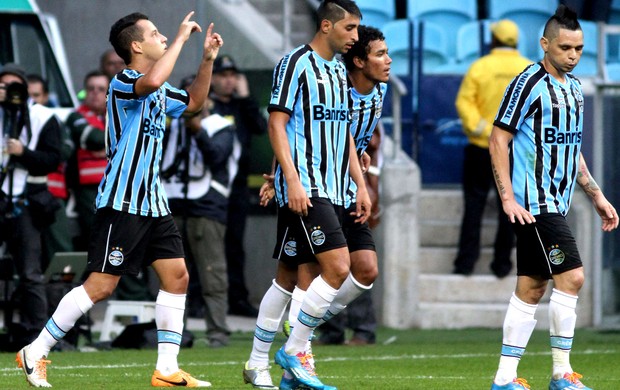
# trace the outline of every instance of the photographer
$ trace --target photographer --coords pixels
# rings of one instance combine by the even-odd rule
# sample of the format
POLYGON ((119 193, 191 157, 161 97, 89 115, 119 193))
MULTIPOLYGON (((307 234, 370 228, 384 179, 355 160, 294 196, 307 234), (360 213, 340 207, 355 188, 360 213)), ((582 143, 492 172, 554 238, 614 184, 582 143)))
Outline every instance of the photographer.
POLYGON ((0 216, 1 230, 0 239, 7 242, 9 251, 12 256, 19 279, 18 291, 21 302, 20 319, 25 332, 36 331, 45 325, 47 318, 47 300, 45 291, 42 261, 41 233, 46 226, 53 222, 54 214, 59 205, 47 189, 47 180, 46 175, 55 170, 61 159, 61 125, 51 110, 28 99, 27 83, 24 70, 18 65, 10 63, 0 69, 0 124, 2 132, 2 153, 0 177, 3 205, 0 216))
MULTIPOLYGON (((172 121, 169 130, 166 134, 162 171, 164 186, 169 198, 169 205, 187 248, 188 260, 194 262, 200 283, 202 299, 205 305, 205 315, 208 345, 213 348, 228 346, 230 331, 226 319, 228 307, 228 283, 225 250, 225 234, 228 214, 227 213, 232 184, 238 169, 238 165, 241 149, 234 126, 228 118, 210 112, 211 101, 207 100, 201 112, 192 116, 186 116, 172 121)), ((182 81, 182 88, 190 84, 193 77, 188 77, 182 81)))

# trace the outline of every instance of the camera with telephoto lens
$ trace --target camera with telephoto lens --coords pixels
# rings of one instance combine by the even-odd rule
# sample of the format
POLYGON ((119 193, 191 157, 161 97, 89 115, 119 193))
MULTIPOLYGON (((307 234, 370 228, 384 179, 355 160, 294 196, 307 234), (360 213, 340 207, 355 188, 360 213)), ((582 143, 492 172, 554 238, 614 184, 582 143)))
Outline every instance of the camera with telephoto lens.
MULTIPOLYGON (((13 123, 13 125, 18 125, 15 120, 17 113, 27 111, 27 106, 28 92, 26 83, 14 82, 7 85, 0 85, 1 89, 0 94, 0 103, 5 110, 5 112, 13 123)), ((6 227, 11 224, 11 220, 17 217, 21 212, 21 208, 13 202, 10 195, 0 190, 0 238, 4 237, 8 237, 6 227)), ((4 161, 5 153, 2 149, 1 174, 3 175, 7 174, 7 167, 4 161)), ((3 145, 0 146, 4 149, 5 135, 2 139, 3 145)), ((8 167, 8 175, 12 174, 10 167, 8 167)), ((14 130, 12 130, 7 134, 13 134, 14 130)), ((15 126, 9 126, 11 129, 15 126)))
POLYGON ((0 103, 7 108, 19 108, 24 106, 27 101, 28 97, 28 90, 26 85, 22 83, 18 82, 14 82, 5 86, 4 89, 5 89, 4 94, 0 94, 0 103))

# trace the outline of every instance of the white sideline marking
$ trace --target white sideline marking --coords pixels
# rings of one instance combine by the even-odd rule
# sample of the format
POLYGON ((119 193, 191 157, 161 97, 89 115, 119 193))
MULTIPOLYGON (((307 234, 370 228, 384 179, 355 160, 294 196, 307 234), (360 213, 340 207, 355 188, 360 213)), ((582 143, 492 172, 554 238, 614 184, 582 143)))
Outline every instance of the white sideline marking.
MULTIPOLYGON (((353 358, 349 357, 328 357, 319 359, 318 362, 349 361, 353 360, 374 361, 405 360, 432 359, 461 359, 487 357, 491 358, 499 356, 499 353, 479 353, 481 354, 435 355, 414 354, 408 355, 392 355, 357 357, 353 358)), ((97 369, 117 369, 153 367, 153 363, 135 364, 122 364, 88 365, 54 366, 52 370, 97 369)), ((233 365, 242 366, 246 361, 223 361, 219 362, 182 362, 182 367, 191 366, 229 366, 233 365)), ((572 351, 570 355, 617 354, 619 350, 598 350, 589 349, 580 351, 572 351)), ((21 374, 21 369, 18 369, 15 365, 15 367, 4 367, 0 368, 0 373, 4 374, 19 371, 21 374)), ((526 352, 527 355, 532 356, 551 355, 549 350, 544 352, 526 352)), ((431 376, 412 376, 402 378, 434 378, 431 376)), ((443 376, 441 378, 449 378, 443 376)))

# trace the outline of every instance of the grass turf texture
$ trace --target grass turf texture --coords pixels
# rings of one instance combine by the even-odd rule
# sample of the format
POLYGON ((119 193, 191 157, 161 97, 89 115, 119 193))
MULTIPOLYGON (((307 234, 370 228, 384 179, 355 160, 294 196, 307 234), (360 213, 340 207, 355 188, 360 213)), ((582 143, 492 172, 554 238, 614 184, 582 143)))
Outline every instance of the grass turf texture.
MULTIPOLYGON (((438 389, 489 389, 496 369, 501 345, 501 330, 476 329, 460 330, 422 330, 400 331, 389 329, 379 329, 377 345, 368 346, 314 346, 317 362, 317 373, 324 382, 342 389, 438 389)), ((148 389, 156 358, 155 349, 131 350, 115 350, 94 352, 51 352, 52 364, 48 366, 48 380, 56 389, 124 389, 148 389)), ((193 348, 182 349, 179 359, 182 368, 198 378, 212 382, 214 389, 251 389, 251 385, 244 385, 241 373, 251 349, 252 333, 234 333, 229 347, 214 349, 209 348, 197 338, 193 348)), ((620 332, 605 332, 590 330, 577 330, 571 360, 574 369, 584 375, 584 384, 597 390, 620 390, 620 332)), ((548 388, 551 363, 548 332, 535 331, 520 365, 519 374, 528 380, 533 390, 548 388)), ((25 389, 29 387, 21 371, 16 368, 14 353, 0 353, 0 389, 25 389)), ((278 384, 282 371, 277 365, 271 368, 274 384, 278 384)), ((284 340, 280 335, 273 346, 271 356, 284 340)))

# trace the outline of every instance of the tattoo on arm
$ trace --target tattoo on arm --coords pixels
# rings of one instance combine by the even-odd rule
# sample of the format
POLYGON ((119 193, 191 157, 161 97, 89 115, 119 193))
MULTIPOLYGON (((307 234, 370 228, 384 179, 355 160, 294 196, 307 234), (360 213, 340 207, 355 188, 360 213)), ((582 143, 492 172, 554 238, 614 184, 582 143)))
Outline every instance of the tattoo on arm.
POLYGON ((601 191, 600 188, 590 174, 586 166, 582 166, 579 170, 577 180, 580 185, 584 191, 589 197, 593 198, 601 191))
POLYGON ((494 175, 495 181, 497 185, 500 195, 504 195, 506 192, 506 190, 500 178, 499 172, 497 170, 495 166, 495 164, 492 164, 493 173, 494 175))

